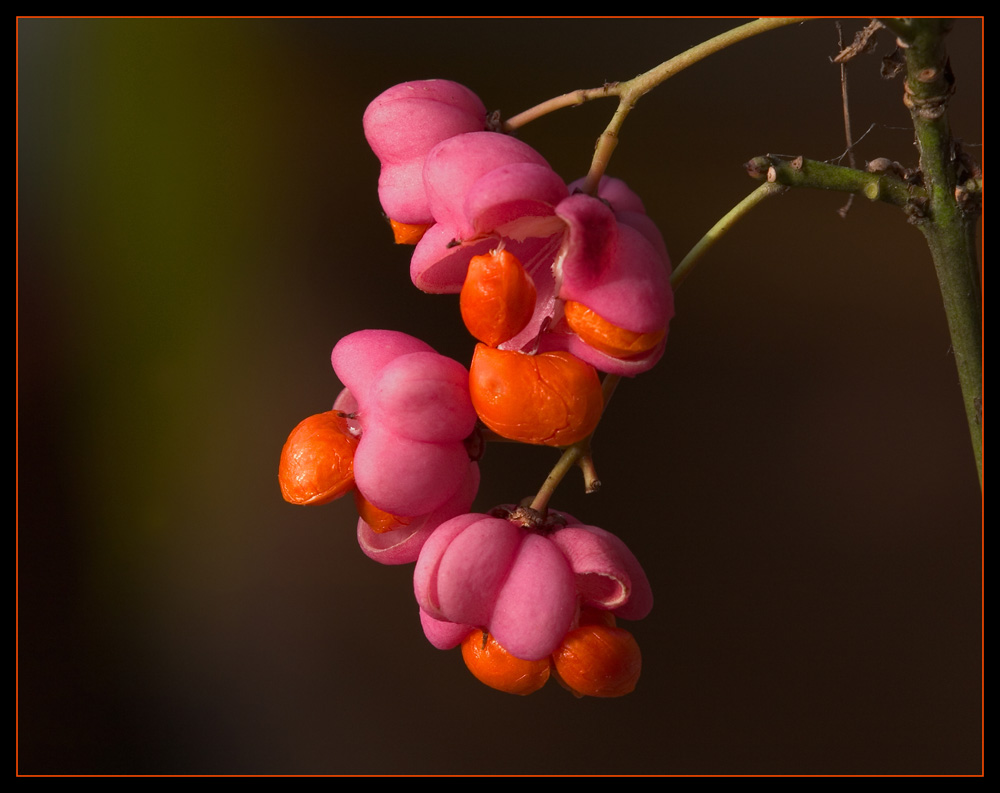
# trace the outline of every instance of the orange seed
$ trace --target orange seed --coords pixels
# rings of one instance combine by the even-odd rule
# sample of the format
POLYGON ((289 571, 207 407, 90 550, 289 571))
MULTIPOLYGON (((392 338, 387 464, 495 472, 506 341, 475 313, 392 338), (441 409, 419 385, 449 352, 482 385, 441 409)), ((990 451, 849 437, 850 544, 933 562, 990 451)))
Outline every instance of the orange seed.
POLYGON ((632 634, 623 629, 599 624, 582 625, 570 631, 552 657, 557 677, 577 696, 610 697, 622 696, 633 691, 641 673, 641 652, 632 634))
POLYGON ((528 661, 517 658, 508 652, 489 634, 481 630, 474 630, 462 641, 462 655, 466 665, 475 677, 492 688, 512 694, 527 695, 542 688, 549 678, 551 661, 547 658, 535 661, 528 661))
POLYGON ((306 418, 293 429, 282 449, 278 473, 279 483, 285 500, 293 504, 310 505, 323 504, 338 498, 354 487, 353 458, 359 440, 349 433, 347 418, 337 411, 329 411, 306 418))
POLYGON ((619 358, 626 358, 646 352, 657 346, 666 334, 666 329, 652 332, 640 333, 623 329, 613 324, 582 304, 574 301, 567 301, 564 306, 564 313, 567 324, 585 343, 612 357, 619 358))
POLYGON ((411 518, 398 516, 380 509, 367 500, 357 488, 354 492, 355 503, 359 515, 375 533, 384 533, 407 525, 411 522, 411 518))
POLYGON ((583 439, 593 431, 599 421, 603 407, 601 385, 595 369, 569 353, 559 351, 530 355, 515 351, 506 351, 478 344, 470 368, 470 392, 474 408, 484 424, 502 437, 526 443, 559 446, 569 445, 583 439))
POLYGON ((390 219, 390 223, 394 236, 394 240, 396 244, 403 244, 416 245, 420 240, 426 231, 432 224, 406 224, 390 219))
POLYGON ((460 311, 467 328, 475 338, 494 347, 516 336, 530 321, 535 308, 536 292, 533 282, 517 258, 507 249, 473 257, 470 261, 466 277, 460 295, 460 311))

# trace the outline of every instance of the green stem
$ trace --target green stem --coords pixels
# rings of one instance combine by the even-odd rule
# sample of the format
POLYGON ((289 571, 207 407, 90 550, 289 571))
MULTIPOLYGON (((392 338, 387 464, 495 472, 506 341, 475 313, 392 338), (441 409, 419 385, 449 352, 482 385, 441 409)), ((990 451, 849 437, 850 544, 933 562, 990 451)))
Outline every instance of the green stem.
MULTIPOLYGON (((732 209, 711 228, 674 270, 671 279, 671 286, 676 290, 690 272, 696 262, 728 231, 731 226, 767 197, 783 192, 788 188, 775 183, 766 183, 758 188, 732 209)), ((532 501, 529 507, 544 514, 549 501, 560 483, 573 466, 579 464, 584 474, 586 493, 595 492, 600 486, 590 453, 590 446, 594 432, 586 438, 566 448, 532 501)), ((620 380, 620 375, 607 375, 602 383, 603 403, 606 408, 620 380)))
MULTIPOLYGON (((924 189, 907 184, 896 172, 889 170, 868 172, 799 157, 787 160, 766 156, 752 158, 745 166, 753 178, 766 178, 767 182, 792 187, 803 187, 839 191, 863 195, 873 201, 880 201, 901 207, 912 207, 912 213, 918 213, 920 205, 926 202, 927 195, 924 189)), ((895 164, 886 163, 887 169, 895 164)))
MULTIPOLYGON (((586 490, 589 493, 594 492, 601 486, 594 469, 590 449, 591 441, 596 429, 585 438, 567 447, 562 454, 529 506, 540 513, 545 514, 549 500, 564 477, 576 464, 580 464, 584 474, 586 490)), ((608 374, 602 382, 602 397, 604 409, 606 409, 621 378, 619 375, 608 374)))
POLYGON ((954 89, 954 80, 944 46, 944 38, 951 26, 951 20, 935 19, 883 20, 897 35, 905 56, 907 71, 903 102, 911 112, 920 158, 920 168, 928 200, 923 216, 914 220, 928 241, 938 279, 952 342, 977 469, 982 487, 982 306, 980 270, 976 242, 978 219, 977 204, 968 201, 967 182, 976 183, 978 169, 963 157, 951 135, 947 115, 947 106, 954 89))
POLYGON ((502 130, 509 133, 542 116, 559 109, 576 106, 595 99, 613 96, 619 97, 619 105, 610 123, 598 140, 584 191, 594 195, 617 143, 618 135, 626 117, 641 97, 674 75, 703 59, 732 45, 762 33, 810 19, 798 17, 775 17, 758 19, 728 31, 691 48, 683 53, 628 81, 606 84, 598 88, 576 90, 546 101, 508 119, 503 125, 502 130))
MULTIPOLYGON (((731 226, 767 197, 783 192, 788 188, 774 183, 766 183, 758 188, 732 209, 709 230, 674 270, 671 279, 671 286, 676 290, 690 272, 696 262, 728 231, 731 226)), ((544 514, 549 501, 560 483, 573 466, 579 464, 584 473, 586 492, 595 492, 600 486, 590 453, 590 446, 594 432, 586 438, 566 448, 532 501, 529 507, 544 514)), ((620 375, 607 375, 602 383, 603 403, 606 408, 620 380, 620 375)))
POLYGON ((674 75, 703 59, 732 45, 762 33, 807 20, 800 17, 758 19, 728 31, 691 48, 683 53, 628 81, 617 84, 615 93, 620 97, 619 105, 610 123, 598 140, 591 166, 583 190, 595 196, 599 183, 606 170, 612 154, 616 147, 620 131, 626 117, 641 97, 674 75))
POLYGON ((548 475, 542 486, 530 504, 530 508, 535 510, 544 515, 548 504, 557 487, 565 476, 579 460, 582 456, 585 448, 589 451, 589 438, 584 441, 579 442, 566 448, 553 468, 548 475))
POLYGON ((760 186, 722 217, 699 241, 676 267, 671 276, 671 286, 676 290, 681 285, 695 265, 701 258, 729 229, 735 223, 761 202, 768 197, 785 191, 787 188, 779 184, 769 182, 760 186))

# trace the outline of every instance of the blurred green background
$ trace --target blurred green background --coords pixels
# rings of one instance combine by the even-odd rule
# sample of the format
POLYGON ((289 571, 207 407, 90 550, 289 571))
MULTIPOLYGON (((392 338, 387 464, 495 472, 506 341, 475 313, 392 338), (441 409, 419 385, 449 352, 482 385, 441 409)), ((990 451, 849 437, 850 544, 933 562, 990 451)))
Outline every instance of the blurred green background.
MULTIPOLYGON (((435 651, 421 636, 409 567, 381 568, 358 551, 350 502, 306 509, 283 503, 276 482, 277 456, 288 432, 303 417, 329 408, 339 389, 327 355, 340 336, 369 326, 409 331, 464 362, 472 352, 453 297, 421 295, 408 283, 408 250, 393 247, 376 198, 378 163, 362 137, 361 114, 377 93, 400 81, 443 76, 466 84, 507 117, 558 93, 630 77, 737 23, 726 19, 409 20, 23 19, 18 20, 18 771, 27 773, 979 773, 981 741, 981 502, 936 280, 922 237, 894 208, 858 201, 842 221, 843 195, 794 191, 761 207, 719 244, 680 290, 668 351, 656 370, 621 385, 595 441, 602 492, 586 497, 575 474, 564 483, 553 505, 621 535, 644 564, 658 600, 651 616, 630 626, 645 653, 638 691, 622 700, 577 700, 554 684, 526 699, 496 693, 471 678, 456 652, 435 651)), ((740 163, 767 152, 831 160, 845 151, 834 21, 813 21, 747 41, 685 71, 641 101, 626 123, 610 171, 638 191, 678 261, 716 219, 755 187, 740 163)), ((877 70, 893 39, 883 32, 877 53, 849 65, 852 115, 859 159, 916 160, 900 80, 882 81, 877 70)), ((615 104, 607 100, 544 117, 521 133, 568 180, 581 176, 615 104)), ((948 42, 957 85, 952 126, 978 159, 982 140, 982 21, 961 20, 948 42)), ((550 449, 489 447, 477 509, 517 500, 537 489, 556 456, 550 449)), ((847 40, 864 21, 845 22, 847 40)))

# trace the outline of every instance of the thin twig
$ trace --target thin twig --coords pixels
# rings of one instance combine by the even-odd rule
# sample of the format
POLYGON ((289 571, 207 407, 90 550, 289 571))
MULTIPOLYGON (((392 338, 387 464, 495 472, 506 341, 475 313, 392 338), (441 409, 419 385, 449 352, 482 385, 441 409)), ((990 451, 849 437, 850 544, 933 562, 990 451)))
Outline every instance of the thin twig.
POLYGON ((583 187, 584 192, 595 195, 617 143, 624 120, 641 97, 674 75, 703 59, 732 45, 756 35, 784 26, 805 21, 809 18, 789 17, 785 18, 761 18, 723 33, 698 45, 627 82, 619 83, 616 88, 621 101, 610 123, 598 140, 591 166, 583 187))
POLYGON ((695 265, 701 258, 729 229, 736 222, 767 197, 783 192, 788 188, 773 182, 766 182, 755 190, 734 207, 715 224, 689 252, 673 271, 671 278, 671 285, 676 290, 681 285, 695 265))
MULTIPOLYGON (((843 42, 842 30, 839 20, 835 25, 838 33, 838 43, 841 53, 836 57, 841 60, 834 60, 839 64, 841 92, 847 154, 849 167, 856 168, 856 158, 854 152, 854 143, 852 137, 848 95, 847 72, 846 64, 849 58, 841 56, 845 53, 843 42)), ((852 192, 848 197, 847 202, 837 211, 841 218, 846 218, 853 201, 854 196, 852 192)), ((856 38, 854 47, 858 45, 858 39, 856 38)))

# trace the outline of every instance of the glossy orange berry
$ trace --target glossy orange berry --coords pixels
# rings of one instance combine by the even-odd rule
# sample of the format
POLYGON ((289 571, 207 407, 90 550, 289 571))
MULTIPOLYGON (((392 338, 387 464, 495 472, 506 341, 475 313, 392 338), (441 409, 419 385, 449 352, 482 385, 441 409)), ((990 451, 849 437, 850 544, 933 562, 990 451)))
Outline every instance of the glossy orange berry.
POLYGON ((619 358, 626 358, 647 352, 657 346, 665 336, 666 328, 654 332, 640 333, 626 330, 613 324, 582 304, 574 301, 567 301, 564 306, 565 319, 570 328, 588 345, 612 357, 619 358))
POLYGON ((484 424, 502 437, 526 443, 559 446, 569 445, 583 439, 595 429, 603 408, 601 385, 595 369, 567 352, 549 352, 533 355, 496 349, 483 344, 478 344, 470 368, 470 393, 475 410, 484 424))
POLYGON ((403 244, 416 245, 423 236, 426 231, 433 224, 406 224, 390 219, 390 223, 394 236, 394 240, 396 244, 403 244))
POLYGON ((366 499, 359 490, 355 489, 354 494, 355 503, 359 515, 375 533, 384 533, 407 525, 411 522, 411 518, 398 516, 380 509, 366 499))
POLYGON ((293 504, 312 505, 326 503, 342 496, 354 487, 353 458, 359 440, 349 432, 347 419, 338 411, 329 411, 306 418, 292 430, 282 450, 279 465, 279 483, 285 500, 293 504))
POLYGON ((480 630, 474 630, 462 641, 462 655, 466 665, 475 677, 485 684, 495 689, 509 693, 521 695, 531 694, 544 686, 550 675, 551 662, 549 658, 533 661, 527 661, 517 658, 509 653, 487 632, 480 630))
POLYGON ((517 258, 507 250, 500 250, 473 257, 470 261, 466 277, 460 295, 460 311, 467 328, 476 339, 494 347, 516 336, 530 321, 535 308, 536 292, 533 282, 517 258))
POLYGON ((552 657, 556 675, 576 696, 611 697, 623 696, 633 691, 639 678, 641 670, 641 655, 638 645, 632 635, 624 629, 600 624, 582 625, 570 631, 552 657))

